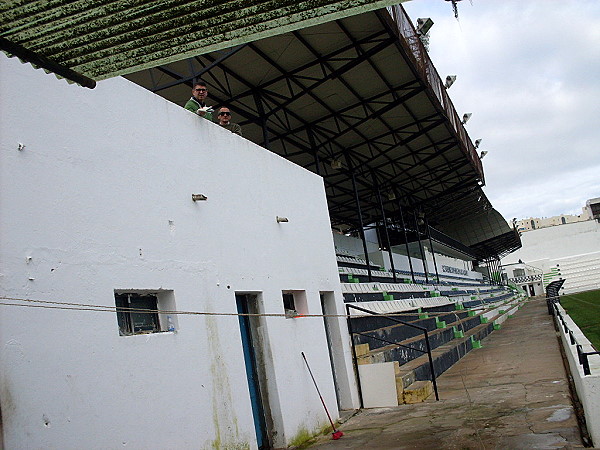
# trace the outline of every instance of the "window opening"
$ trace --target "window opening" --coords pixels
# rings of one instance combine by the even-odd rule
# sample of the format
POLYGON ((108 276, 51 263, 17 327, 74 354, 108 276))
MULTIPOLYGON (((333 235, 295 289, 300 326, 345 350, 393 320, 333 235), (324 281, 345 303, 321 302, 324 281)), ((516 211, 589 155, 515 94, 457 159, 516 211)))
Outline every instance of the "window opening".
POLYGON ((521 277, 525 276, 525 269, 521 268, 517 268, 515 269, 514 270, 514 277, 521 277))
POLYGON ((286 318, 292 318, 300 316, 308 313, 307 300, 305 291, 283 291, 282 295, 284 310, 286 318))
POLYGON ((167 331, 176 332, 176 317, 161 312, 161 311, 175 310, 173 295, 172 291, 158 292, 141 292, 114 292, 115 304, 117 308, 117 319, 120 335, 125 336, 155 333, 167 331))
POLYGON ((283 301, 284 309, 286 314, 291 314, 295 315, 297 313, 294 300, 294 295, 291 293, 283 293, 283 301))

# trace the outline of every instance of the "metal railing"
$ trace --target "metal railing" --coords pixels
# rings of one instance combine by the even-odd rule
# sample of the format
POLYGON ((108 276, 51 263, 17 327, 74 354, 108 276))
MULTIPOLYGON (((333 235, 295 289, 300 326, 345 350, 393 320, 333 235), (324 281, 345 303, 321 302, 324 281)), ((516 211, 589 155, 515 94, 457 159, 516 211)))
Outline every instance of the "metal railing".
POLYGON ((581 365, 585 376, 591 375, 591 371, 589 363, 588 356, 593 355, 600 355, 600 351, 588 352, 584 352, 582 349, 582 345, 578 343, 576 339, 572 330, 568 326, 564 318, 558 308, 557 304, 561 304, 560 303, 557 298, 553 298, 550 304, 552 309, 553 315, 559 319, 562 326, 565 334, 569 336, 569 341, 571 345, 575 345, 577 351, 579 364, 581 365))
POLYGON ((483 169, 480 158, 452 102, 449 97, 446 89, 425 48, 420 38, 410 19, 401 5, 394 5, 386 8, 395 24, 399 33, 413 57, 413 61, 417 69, 427 82, 432 91, 438 99, 461 143, 459 146, 463 152, 469 159, 477 171, 483 184, 485 184, 483 169))
MULTIPOLYGON (((386 343, 400 347, 404 347, 415 351, 428 354, 429 366, 430 366, 431 378, 435 395, 437 401, 439 401, 439 397, 436 380, 435 372, 429 339, 428 330, 423 327, 390 317, 384 314, 374 312, 363 308, 348 304, 346 304, 347 317, 349 332, 351 337, 353 360, 358 373, 358 363, 353 336, 355 334, 360 335, 386 343), (350 308, 372 315, 386 318, 386 319, 398 324, 406 325, 406 326, 420 330, 424 335, 426 350, 408 346, 395 342, 388 341, 377 337, 371 336, 358 332, 354 333, 352 328, 351 319, 350 308)), ((360 397, 361 407, 363 407, 362 389, 361 384, 360 377, 357 372, 358 389, 360 397)))

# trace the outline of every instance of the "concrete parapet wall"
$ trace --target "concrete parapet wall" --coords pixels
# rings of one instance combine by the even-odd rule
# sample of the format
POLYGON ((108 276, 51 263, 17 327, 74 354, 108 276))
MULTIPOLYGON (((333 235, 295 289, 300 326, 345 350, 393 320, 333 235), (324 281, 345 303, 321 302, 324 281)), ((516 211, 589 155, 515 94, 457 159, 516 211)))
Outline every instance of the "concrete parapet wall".
MULTIPOLYGON (((595 446, 600 445, 600 355, 592 355, 588 356, 591 375, 584 375, 583 366, 579 363, 579 359, 576 345, 571 344, 571 339, 563 324, 558 316, 555 317, 564 350, 568 360, 570 372, 572 376, 579 398, 583 406, 588 431, 595 446)), ((591 352, 595 351, 592 345, 579 328, 562 307, 558 304, 555 305, 568 329, 571 331, 576 342, 581 345, 582 352, 591 352)))

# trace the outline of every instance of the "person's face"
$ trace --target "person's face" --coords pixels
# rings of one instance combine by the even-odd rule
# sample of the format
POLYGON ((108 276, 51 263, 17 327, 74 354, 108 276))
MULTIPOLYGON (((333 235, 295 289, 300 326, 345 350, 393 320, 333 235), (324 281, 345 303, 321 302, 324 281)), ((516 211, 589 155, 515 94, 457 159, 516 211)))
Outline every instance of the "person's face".
POLYGON ((221 124, 227 124, 230 122, 231 118, 231 113, 229 109, 227 108, 221 108, 219 111, 218 116, 221 124))
POLYGON ((205 98, 206 99, 208 91, 207 92, 207 87, 203 85, 197 85, 193 87, 192 92, 193 97, 197 99, 198 101, 203 102, 205 98))

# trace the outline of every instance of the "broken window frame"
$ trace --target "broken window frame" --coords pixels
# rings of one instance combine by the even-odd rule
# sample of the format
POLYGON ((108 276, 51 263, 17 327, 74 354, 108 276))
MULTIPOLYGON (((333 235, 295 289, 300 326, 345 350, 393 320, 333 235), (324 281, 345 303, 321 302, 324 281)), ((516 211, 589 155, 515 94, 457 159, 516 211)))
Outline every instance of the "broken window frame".
POLYGON ((120 336, 126 336, 157 333, 162 331, 161 324, 158 312, 158 306, 159 300, 157 295, 152 293, 126 292, 115 292, 114 294, 117 311, 117 319, 120 336), (134 320, 141 316, 146 320, 134 320))

